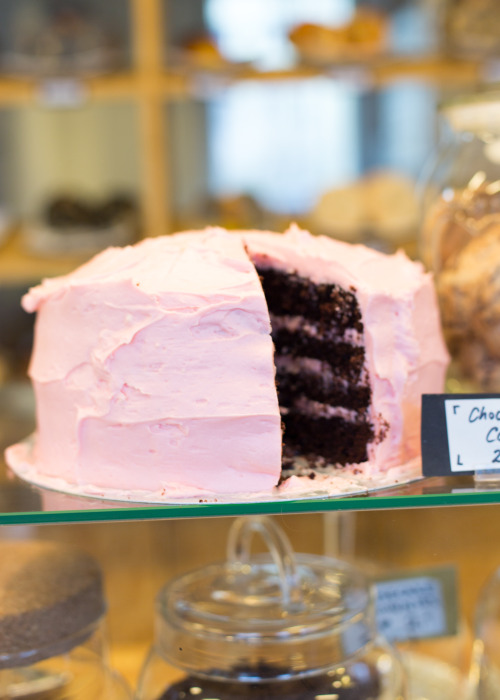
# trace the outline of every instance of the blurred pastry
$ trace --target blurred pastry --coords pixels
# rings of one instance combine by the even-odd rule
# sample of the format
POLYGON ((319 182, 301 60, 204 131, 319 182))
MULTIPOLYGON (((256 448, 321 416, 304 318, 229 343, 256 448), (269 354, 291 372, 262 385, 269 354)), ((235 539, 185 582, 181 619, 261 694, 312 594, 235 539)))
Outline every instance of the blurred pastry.
POLYGON ((84 198, 68 195, 58 195, 49 201, 45 208, 43 219, 51 227, 69 232, 79 229, 87 229, 108 227, 137 214, 137 208, 132 197, 125 195, 114 195, 101 202, 93 202, 84 198))
POLYGON ((397 245, 402 243, 415 235, 419 212, 419 207, 413 180, 401 173, 381 170, 370 173, 366 178, 365 185, 365 199, 366 217, 370 228, 377 237, 397 245))
POLYGON ((365 232, 366 223, 364 201, 364 188, 362 183, 358 181, 344 187, 334 188, 322 194, 310 215, 311 229, 316 233, 326 235, 350 242, 360 241, 365 232))
POLYGON ((293 28, 289 33, 289 38, 297 50, 302 60, 315 63, 327 63, 331 61, 346 59, 353 60, 361 59, 381 53, 386 46, 387 30, 387 19, 384 14, 371 8, 358 7, 349 22, 339 26, 329 26, 310 23, 303 23, 293 28))
POLYGON ((174 47, 171 51, 171 57, 174 63, 183 64, 187 65, 192 68, 210 71, 215 71, 224 70, 233 65, 222 53, 215 38, 208 34, 199 34, 201 35, 192 36, 182 41, 179 47, 174 47))
POLYGON ((61 253, 93 253, 112 245, 126 245, 136 242, 139 233, 140 221, 139 211, 134 198, 127 194, 116 194, 96 201, 86 197, 69 194, 59 194, 50 199, 42 209, 39 218, 23 227, 22 232, 24 242, 28 250, 36 254, 49 255, 61 253))
POLYGON ((447 37, 450 48, 458 52, 480 56, 497 56, 500 50, 500 17, 497 0, 455 0, 448 4, 448 9, 446 23, 447 37))
POLYGON ((427 262, 439 261, 438 267, 434 267, 444 333, 450 350, 455 357, 463 376, 476 382, 480 389, 492 391, 500 387, 500 200, 498 183, 489 183, 477 177, 464 189, 450 192, 438 199, 427 218, 423 233, 427 262))
POLYGON ((413 181, 399 173, 384 171, 375 171, 346 186, 329 190, 320 197, 310 216, 311 228, 316 232, 352 242, 368 236, 376 238, 393 246, 401 245, 415 236, 418 217, 418 204, 413 181))
POLYGON ((26 4, 18 10, 15 25, 16 29, 10 39, 3 61, 7 70, 38 75, 92 74, 117 70, 124 66, 125 49, 123 43, 105 26, 101 18, 83 3, 73 0, 59 0, 36 9, 31 8, 26 4))

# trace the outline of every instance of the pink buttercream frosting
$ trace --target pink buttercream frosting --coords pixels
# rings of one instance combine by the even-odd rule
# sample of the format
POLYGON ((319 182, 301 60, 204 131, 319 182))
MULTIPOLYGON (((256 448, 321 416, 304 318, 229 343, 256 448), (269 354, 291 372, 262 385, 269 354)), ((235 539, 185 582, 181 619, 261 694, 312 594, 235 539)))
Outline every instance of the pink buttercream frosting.
POLYGON ((36 396, 37 430, 30 447, 16 445, 7 450, 7 461, 13 469, 42 484, 69 484, 73 493, 135 494, 138 500, 162 500, 273 492, 281 473, 281 421, 275 385, 275 371, 268 310, 254 263, 274 265, 309 277, 316 282, 331 282, 355 289, 362 313, 367 361, 373 400, 372 419, 379 428, 379 437, 369 449, 369 463, 360 466, 368 474, 394 469, 418 458, 420 395, 442 390, 448 357, 441 336, 432 281, 419 264, 411 262, 401 253, 389 257, 366 248, 311 235, 294 227, 284 235, 265 232, 228 233, 216 228, 143 240, 134 246, 106 250, 69 275, 45 281, 22 298, 24 309, 37 313, 35 343, 29 372, 36 396))
POLYGON ((369 464, 363 467, 365 472, 384 471, 404 464, 420 455, 420 422, 421 394, 442 392, 449 358, 441 332, 439 313, 432 278, 419 263, 412 261, 401 251, 393 255, 386 255, 362 245, 353 245, 321 236, 313 236, 293 225, 285 235, 251 232, 243 235, 250 256, 257 265, 271 266, 309 278, 316 283, 333 283, 354 291, 361 310, 366 352, 366 363, 372 394, 372 420, 378 429, 379 439, 374 441, 368 448, 369 464))

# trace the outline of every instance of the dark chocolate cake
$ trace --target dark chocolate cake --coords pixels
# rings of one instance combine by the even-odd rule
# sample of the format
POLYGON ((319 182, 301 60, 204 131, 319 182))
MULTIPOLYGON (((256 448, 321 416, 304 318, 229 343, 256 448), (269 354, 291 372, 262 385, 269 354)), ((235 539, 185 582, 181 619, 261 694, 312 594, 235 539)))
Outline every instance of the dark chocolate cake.
POLYGON ((311 280, 273 268, 259 267, 259 272, 270 313, 277 371, 278 394, 284 430, 284 456, 291 460, 298 455, 307 456, 317 468, 319 461, 341 465, 364 462, 368 459, 367 446, 374 439, 375 431, 369 417, 371 391, 365 364, 365 350, 362 343, 363 327, 360 309, 355 294, 355 289, 345 290, 335 284, 314 284, 311 280))

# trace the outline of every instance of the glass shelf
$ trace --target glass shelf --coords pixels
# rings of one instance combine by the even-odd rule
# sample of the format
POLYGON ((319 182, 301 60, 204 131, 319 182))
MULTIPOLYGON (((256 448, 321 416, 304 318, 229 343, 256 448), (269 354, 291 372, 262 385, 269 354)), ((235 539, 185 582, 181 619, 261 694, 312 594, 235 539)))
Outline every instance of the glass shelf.
MULTIPOLYGON (((158 505, 112 501, 80 497, 35 487, 10 474, 0 458, 0 525, 149 520, 260 514, 283 514, 337 511, 350 511, 434 507, 460 505, 500 504, 500 485, 493 489, 475 486, 473 478, 468 476, 437 477, 418 480, 407 484, 373 491, 368 495, 361 494, 331 498, 316 498, 235 503, 209 503, 158 505)), ((32 432, 34 425, 34 406, 31 388, 26 381, 0 387, 0 456, 6 446, 19 441, 32 432)))
POLYGON ((262 502, 155 505, 115 502, 79 497, 42 489, 27 484, 16 478, 6 481, 0 481, 0 525, 20 524, 77 523, 111 521, 124 521, 260 514, 287 514, 291 513, 393 509, 458 505, 500 504, 500 490, 480 490, 475 487, 472 477, 429 478, 405 485, 381 490, 370 494, 336 498, 270 501, 262 502))

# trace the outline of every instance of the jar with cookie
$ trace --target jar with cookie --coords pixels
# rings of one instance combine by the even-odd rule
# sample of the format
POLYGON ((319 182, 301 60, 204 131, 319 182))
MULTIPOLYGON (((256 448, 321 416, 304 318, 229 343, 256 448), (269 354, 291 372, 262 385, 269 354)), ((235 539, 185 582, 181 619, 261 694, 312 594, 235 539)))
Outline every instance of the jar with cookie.
POLYGON ((421 256, 428 268, 434 273, 445 337, 452 359, 447 389, 453 392, 481 392, 496 393, 500 391, 500 92, 489 91, 443 105, 441 112, 443 130, 440 146, 426 176, 423 191, 423 218, 421 230, 421 256))

